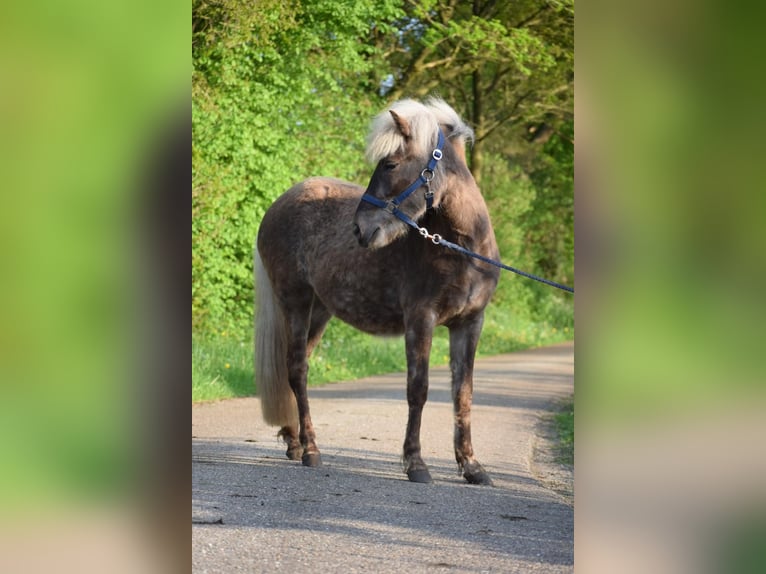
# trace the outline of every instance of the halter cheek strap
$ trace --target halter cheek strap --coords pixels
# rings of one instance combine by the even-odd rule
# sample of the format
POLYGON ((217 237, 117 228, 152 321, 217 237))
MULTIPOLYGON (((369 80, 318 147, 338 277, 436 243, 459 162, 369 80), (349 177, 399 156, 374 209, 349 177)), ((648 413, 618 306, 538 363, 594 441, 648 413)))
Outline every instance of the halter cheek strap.
POLYGON ((365 193, 361 199, 378 207, 384 209, 406 223, 418 229, 418 226, 406 215, 398 209, 401 203, 415 191, 420 188, 426 186, 425 196, 427 209, 430 210, 433 205, 433 192, 430 188, 430 183, 433 179, 438 162, 442 159, 443 155, 442 150, 444 146, 444 137, 441 129, 439 129, 437 147, 433 150, 427 165, 421 172, 419 177, 394 199, 388 201, 384 201, 365 193))

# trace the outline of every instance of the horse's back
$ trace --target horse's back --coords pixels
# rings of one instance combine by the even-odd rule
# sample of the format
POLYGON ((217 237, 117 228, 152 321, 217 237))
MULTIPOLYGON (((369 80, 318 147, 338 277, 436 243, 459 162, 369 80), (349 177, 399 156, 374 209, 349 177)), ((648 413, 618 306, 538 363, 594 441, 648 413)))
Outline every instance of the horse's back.
POLYGON ((264 223, 268 218, 284 217, 282 212, 286 210, 297 210, 302 211, 306 208, 315 209, 321 208, 324 203, 348 203, 352 214, 364 192, 364 188, 354 183, 331 177, 311 177, 296 184, 285 192, 271 205, 263 219, 264 223))
POLYGON ((313 177, 296 184, 279 197, 264 214, 258 233, 257 248, 273 282, 289 283, 299 280, 307 280, 308 269, 320 254, 327 251, 342 251, 359 248, 351 230, 353 215, 365 188, 339 179, 324 177, 313 177))
POLYGON ((307 238, 314 237, 322 228, 331 231, 334 224, 343 218, 350 223, 364 188, 352 183, 338 179, 325 177, 313 177, 296 184, 279 197, 269 208, 262 219, 258 234, 258 247, 262 256, 268 256, 267 250, 281 251, 297 247, 296 241, 300 240, 304 245, 307 238))

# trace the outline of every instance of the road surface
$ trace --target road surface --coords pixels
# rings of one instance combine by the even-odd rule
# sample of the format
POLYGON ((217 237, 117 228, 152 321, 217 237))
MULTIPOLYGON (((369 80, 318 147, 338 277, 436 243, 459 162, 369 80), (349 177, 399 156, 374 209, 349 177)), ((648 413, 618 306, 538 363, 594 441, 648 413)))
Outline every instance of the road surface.
POLYGON ((407 412, 404 374, 387 375, 309 389, 310 406, 324 466, 310 469, 286 458, 275 428, 264 425, 257 397, 194 405, 192 409, 193 498, 192 503, 193 570, 197 573, 264 572, 292 574, 326 572, 476 572, 556 573, 573 571, 573 499, 566 469, 552 463, 542 438, 545 417, 561 399, 573 394, 574 345, 567 344, 477 360, 474 378, 473 440, 476 456, 494 480, 494 487, 470 486, 457 473, 452 444, 452 414, 448 368, 431 369, 429 397, 424 410, 421 437, 423 456, 435 481, 431 484, 408 483, 400 462, 407 412))

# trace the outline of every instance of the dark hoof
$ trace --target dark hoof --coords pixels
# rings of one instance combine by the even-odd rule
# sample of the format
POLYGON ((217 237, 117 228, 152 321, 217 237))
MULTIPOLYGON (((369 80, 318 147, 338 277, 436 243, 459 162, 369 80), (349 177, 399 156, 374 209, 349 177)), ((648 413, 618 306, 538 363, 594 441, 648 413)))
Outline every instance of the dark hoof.
POLYGON ((420 483, 433 483, 429 470, 425 468, 421 469, 412 469, 407 471, 408 478, 411 482, 420 483))
POLYGON ((299 445, 295 447, 289 446, 286 453, 287 458, 291 460, 301 460, 303 453, 303 447, 299 445))
POLYGON ((467 482, 471 484, 491 486, 493 485, 491 478, 488 474, 478 462, 475 463, 464 465, 463 475, 467 482))
POLYGON ((315 453, 304 453, 302 456, 302 465, 310 467, 318 467, 322 465, 320 454, 319 451, 315 453))
POLYGON ((287 445, 286 455, 289 460, 300 460, 304 451, 303 447, 298 439, 297 434, 292 427, 287 426, 281 428, 277 435, 278 438, 282 438, 287 445))

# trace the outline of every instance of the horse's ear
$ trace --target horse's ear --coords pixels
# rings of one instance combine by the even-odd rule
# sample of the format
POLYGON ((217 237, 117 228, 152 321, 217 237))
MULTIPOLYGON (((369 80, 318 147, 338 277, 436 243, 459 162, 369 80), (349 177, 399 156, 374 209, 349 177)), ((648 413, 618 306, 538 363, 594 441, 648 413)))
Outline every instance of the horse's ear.
POLYGON ((389 110, 395 124, 400 133, 406 138, 410 138, 410 128, 409 124, 406 119, 400 116, 393 110, 389 110))
POLYGON ((450 140, 455 151, 457 156, 461 159, 463 163, 467 165, 465 143, 464 139, 459 138, 454 139, 456 140, 450 140))

